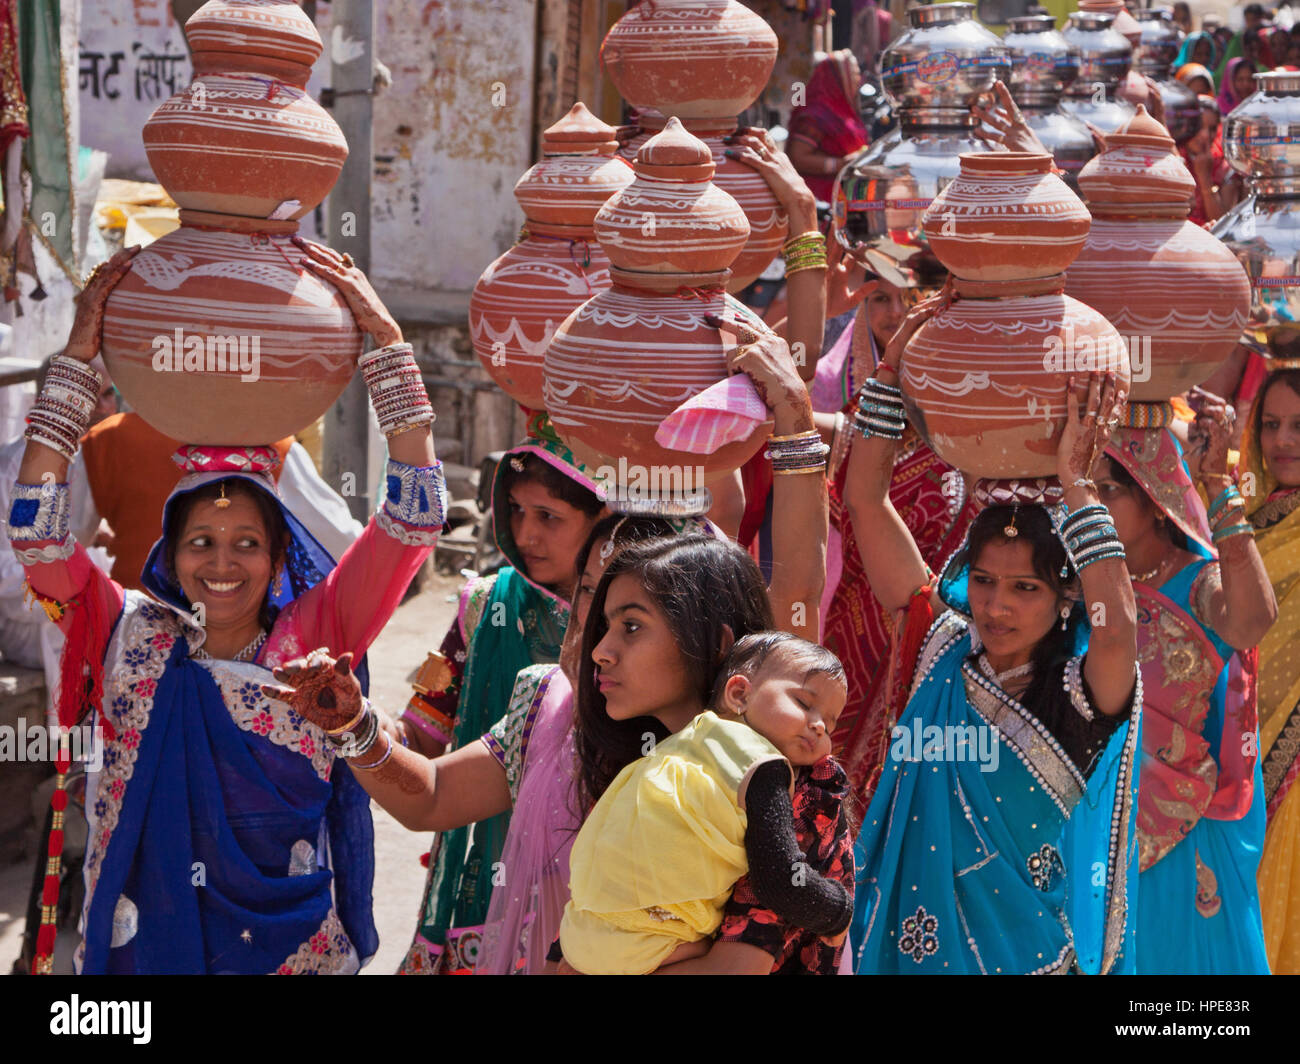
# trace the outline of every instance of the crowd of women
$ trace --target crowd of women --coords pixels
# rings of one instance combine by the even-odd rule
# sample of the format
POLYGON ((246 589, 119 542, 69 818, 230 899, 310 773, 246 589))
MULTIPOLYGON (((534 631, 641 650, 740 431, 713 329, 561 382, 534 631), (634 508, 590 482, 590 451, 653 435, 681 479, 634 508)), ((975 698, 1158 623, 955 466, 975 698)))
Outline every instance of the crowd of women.
MULTIPOLYGON (((299 241, 302 265, 336 286, 377 348, 360 362, 390 448, 383 503, 358 540, 335 562, 277 496, 269 447, 188 447, 138 593, 104 576, 69 532, 66 472, 89 409, 104 301, 131 265, 132 250, 112 258, 86 285, 71 336, 33 410, 7 528, 33 594, 66 634, 59 717, 103 726, 106 754, 84 790, 89 833, 78 967, 83 973, 354 972, 374 954, 372 798, 413 831, 437 833, 405 973, 1210 973, 1300 970, 1300 620, 1300 369, 1258 374, 1239 442, 1231 405, 1206 392, 1175 400, 1182 417, 1157 431, 1121 428, 1125 397, 1112 375, 1061 380, 1067 415, 1056 458, 1064 501, 1049 507, 977 490, 907 425, 897 375, 906 341, 957 295, 901 288, 847 265, 791 271, 780 332, 731 320, 730 371, 749 375, 773 414, 772 442, 746 469, 738 543, 707 519, 618 514, 540 412, 499 467, 491 493, 496 540, 508 564, 465 585, 454 621, 402 711, 368 702, 365 656, 442 530, 446 493, 429 426, 433 414, 400 329, 350 259, 299 241), (821 354, 797 366, 791 348, 821 354)), ((762 174, 790 216, 791 239, 820 246, 815 196, 797 171, 841 156, 841 144, 810 138, 787 158, 755 131, 735 135, 730 152, 762 174)), ((854 71, 833 57, 821 76, 823 118, 854 71)), ((991 124, 1010 141, 1024 125, 1004 89, 991 124)), ((1202 35, 1185 49, 1213 87, 1214 41, 1202 35)), ((1247 373, 1222 389, 1240 404, 1247 373)))

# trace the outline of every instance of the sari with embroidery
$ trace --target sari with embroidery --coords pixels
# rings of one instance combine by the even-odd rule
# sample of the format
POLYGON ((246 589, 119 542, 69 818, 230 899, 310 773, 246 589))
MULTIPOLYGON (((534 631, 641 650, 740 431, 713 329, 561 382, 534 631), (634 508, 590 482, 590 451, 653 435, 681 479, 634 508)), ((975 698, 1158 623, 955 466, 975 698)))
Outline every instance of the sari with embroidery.
MULTIPOLYGON (((508 456, 499 468, 493 491, 493 518, 496 543, 510 563, 492 577, 472 579, 463 593, 457 623, 465 642, 465 658, 448 750, 475 742, 507 714, 517 674, 530 666, 557 662, 569 614, 569 603, 554 592, 530 580, 510 532, 509 507, 501 471, 508 456)), ((415 935, 399 974, 472 974, 480 961, 483 931, 493 893, 502 880, 502 852, 512 815, 504 813, 484 821, 440 833, 428 857, 429 871, 415 935)), ((507 454, 534 454, 599 496, 601 489, 557 438, 542 414, 529 421, 530 438, 507 454)), ((410 720, 419 710, 413 704, 404 715, 410 720)))
MULTIPOLYGON (((1141 681, 1137 675, 1131 717, 1101 725, 1092 764, 1076 765, 1040 714, 1006 693, 974 663, 973 627, 964 611, 966 570, 949 567, 940 588, 950 608, 934 623, 917 660, 911 696, 892 734, 891 750, 856 844, 858 871, 855 919, 850 931, 857 974, 1104 974, 1131 971, 1133 955, 1131 908, 1136 894, 1135 834, 1136 756, 1140 730, 1141 681)), ((1073 677, 1070 711, 1091 723, 1098 719, 1081 678, 1088 631, 1082 608, 1076 607, 1071 622, 1074 655, 1066 662, 1063 679, 1073 677)))
POLYGON ((275 456, 266 448, 229 448, 216 458, 206 447, 166 502, 161 539, 149 557, 142 582, 158 599, 120 587, 99 571, 61 525, 56 512, 67 491, 17 485, 9 532, 33 590, 62 617, 60 624, 92 667, 89 685, 96 723, 104 731, 103 765, 87 779, 88 840, 84 868, 86 895, 77 968, 84 974, 353 973, 374 953, 378 941, 371 913, 373 837, 368 798, 319 728, 260 692, 275 666, 322 646, 334 656, 351 651, 360 662, 435 543, 446 504, 440 466, 421 468, 390 461, 384 505, 337 565, 280 501, 268 473, 275 456), (281 508, 290 536, 283 575, 267 588, 275 623, 251 663, 213 660, 201 652, 206 635, 165 561, 163 543, 174 525, 177 499, 208 484, 235 478, 269 494, 281 508))
POLYGON ((1253 475, 1255 492, 1246 494, 1248 515, 1256 528, 1256 542, 1274 590, 1279 617, 1260 644, 1259 707, 1260 751, 1263 796, 1266 806, 1267 828, 1257 876, 1269 964, 1274 974, 1300 974, 1300 786, 1294 786, 1300 773, 1300 489, 1283 490, 1266 468, 1253 429, 1256 416, 1252 410, 1242 450, 1243 475, 1253 475))
POLYGON ((1234 651, 1206 624, 1210 598, 1221 584, 1205 511, 1187 472, 1177 440, 1167 429, 1121 429, 1108 451, 1137 480, 1153 503, 1187 538, 1189 550, 1201 557, 1156 587, 1134 580, 1138 627, 1138 656, 1143 678, 1144 718, 1138 812, 1140 887, 1137 915, 1137 971, 1141 974, 1267 974, 1256 875, 1264 834, 1264 806, 1257 753, 1256 683, 1257 653, 1234 651))

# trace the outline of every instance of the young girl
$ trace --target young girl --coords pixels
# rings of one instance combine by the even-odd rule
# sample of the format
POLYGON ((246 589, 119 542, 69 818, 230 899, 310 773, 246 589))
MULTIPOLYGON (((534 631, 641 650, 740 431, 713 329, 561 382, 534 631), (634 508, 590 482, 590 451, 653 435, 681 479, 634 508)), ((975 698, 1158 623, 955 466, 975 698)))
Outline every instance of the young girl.
MULTIPOLYGON (((690 653, 690 632, 682 631, 681 600, 670 593, 681 572, 654 550, 632 548, 611 565, 597 590, 585 639, 598 676, 580 676, 580 730, 595 717, 587 711, 600 701, 614 735, 648 716, 676 734, 657 745, 655 730, 641 730, 649 756, 624 768, 607 786, 600 777, 601 757, 591 759, 599 771, 584 774, 585 795, 596 802, 574 844, 570 867, 571 899, 562 922, 561 943, 567 963, 588 974, 642 974, 695 953, 677 948, 713 935, 736 880, 748 870, 759 902, 788 922, 821 934, 839 934, 848 926, 850 891, 809 868, 795 836, 790 798, 791 766, 810 766, 830 754, 829 734, 846 699, 842 666, 828 651, 792 637, 749 637, 735 645, 710 702, 718 712, 702 711, 710 654, 690 653), (643 675, 657 678, 653 688, 635 682, 643 675)), ((708 601, 710 588, 702 587, 698 598, 708 601)))

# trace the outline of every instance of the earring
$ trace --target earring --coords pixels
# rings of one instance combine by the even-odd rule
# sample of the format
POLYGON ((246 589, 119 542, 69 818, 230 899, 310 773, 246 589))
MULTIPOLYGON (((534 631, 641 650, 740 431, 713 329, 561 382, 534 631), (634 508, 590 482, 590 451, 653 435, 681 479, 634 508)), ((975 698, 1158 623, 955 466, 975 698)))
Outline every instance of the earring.
POLYGON ((283 586, 284 567, 282 564, 276 571, 272 584, 272 596, 278 598, 282 594, 283 586))
POLYGON ((1062 631, 1066 631, 1068 624, 1068 620, 1071 610, 1071 606, 1067 603, 1061 607, 1060 611, 1061 623, 1060 627, 1062 631))

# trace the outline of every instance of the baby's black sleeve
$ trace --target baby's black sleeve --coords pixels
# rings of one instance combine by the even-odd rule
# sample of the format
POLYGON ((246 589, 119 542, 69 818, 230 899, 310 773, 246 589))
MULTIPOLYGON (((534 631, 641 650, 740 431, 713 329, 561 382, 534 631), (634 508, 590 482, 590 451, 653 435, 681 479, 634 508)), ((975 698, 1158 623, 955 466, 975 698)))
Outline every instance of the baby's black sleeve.
POLYGON ((755 769, 748 783, 745 800, 747 819, 745 842, 749 866, 749 880, 760 905, 775 912, 783 922, 819 935, 835 935, 849 927, 853 913, 852 898, 842 883, 823 877, 809 865, 797 839, 790 791, 790 766, 784 760, 772 760, 755 769))

